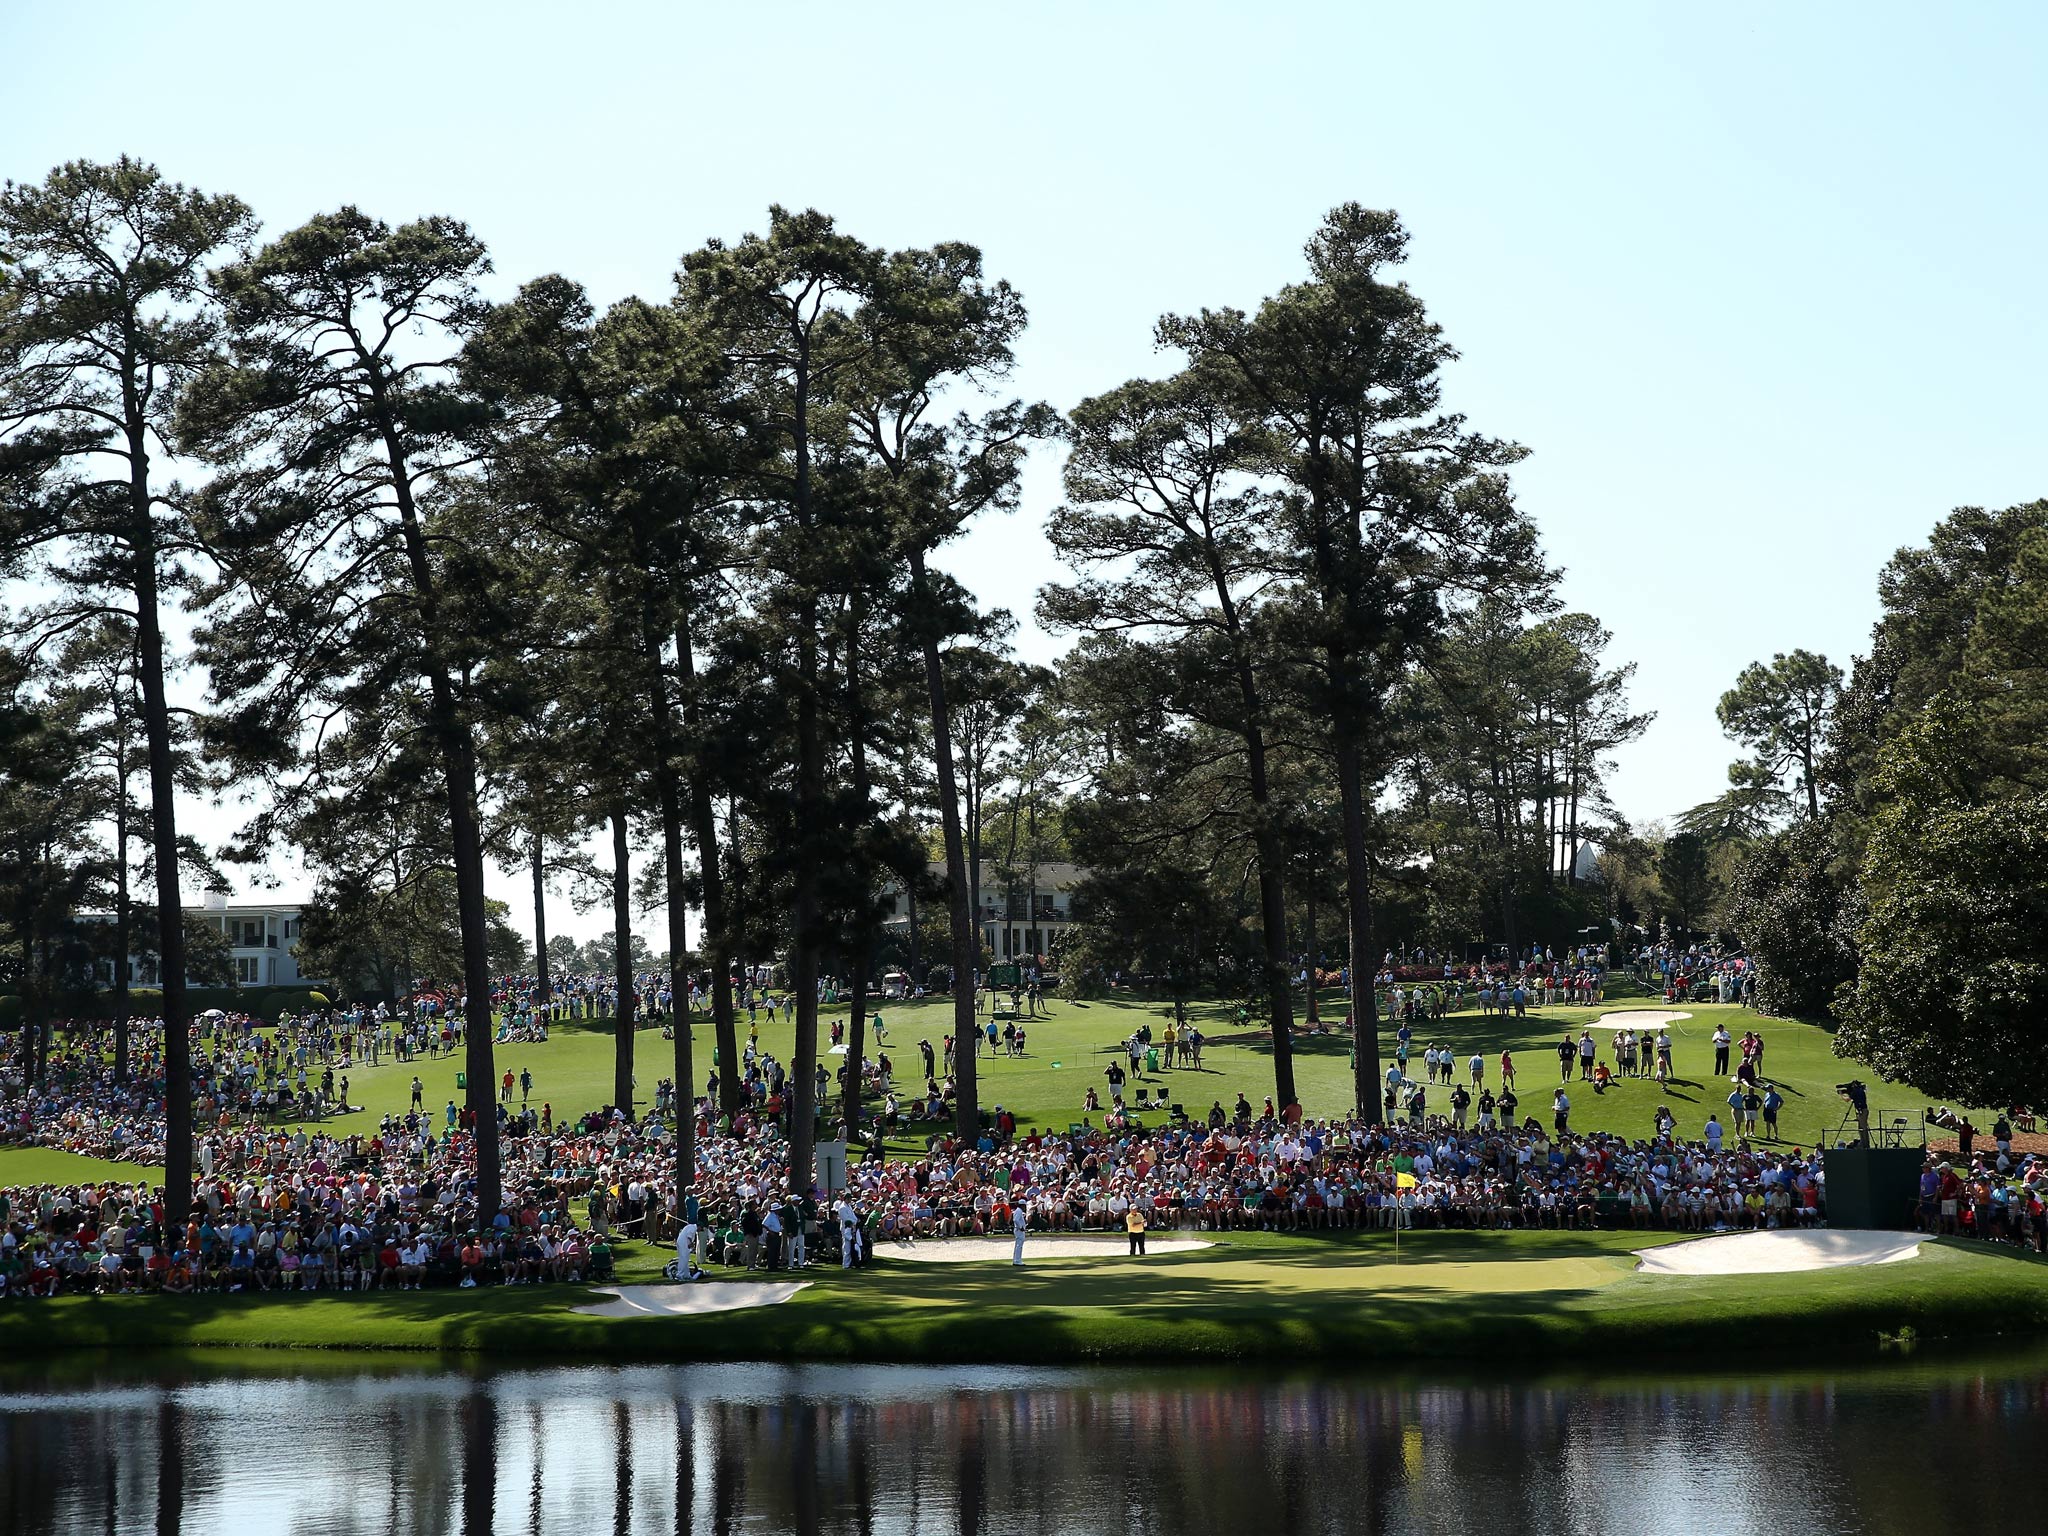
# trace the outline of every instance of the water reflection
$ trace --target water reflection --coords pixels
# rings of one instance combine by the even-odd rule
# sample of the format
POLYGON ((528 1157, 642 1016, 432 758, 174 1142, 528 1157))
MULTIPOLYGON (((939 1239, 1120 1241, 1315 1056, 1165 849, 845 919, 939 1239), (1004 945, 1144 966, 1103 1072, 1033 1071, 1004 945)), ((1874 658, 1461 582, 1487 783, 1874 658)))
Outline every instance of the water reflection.
POLYGON ((395 1532, 415 1536, 566 1532, 1033 1533, 1176 1531, 1459 1533, 1714 1532, 1716 1536, 2035 1528, 2027 1469, 2048 1450, 2048 1359, 1917 1363, 1888 1370, 1672 1380, 1423 1383, 1099 1373, 735 1367, 542 1370, 493 1374, 336 1369, 295 1376, 0 1375, 0 1530, 9 1533, 395 1532))
MULTIPOLYGON (((179 1536, 185 1497, 180 1413, 175 1396, 166 1393, 157 1405, 155 1433, 156 1465, 156 1530, 159 1536, 179 1536)), ((123 1463, 118 1426, 108 1425, 109 1432, 97 1438, 112 1441, 101 1452, 110 1467, 123 1463)), ((118 1529, 119 1500, 114 1500, 104 1512, 104 1527, 111 1532, 118 1529)))

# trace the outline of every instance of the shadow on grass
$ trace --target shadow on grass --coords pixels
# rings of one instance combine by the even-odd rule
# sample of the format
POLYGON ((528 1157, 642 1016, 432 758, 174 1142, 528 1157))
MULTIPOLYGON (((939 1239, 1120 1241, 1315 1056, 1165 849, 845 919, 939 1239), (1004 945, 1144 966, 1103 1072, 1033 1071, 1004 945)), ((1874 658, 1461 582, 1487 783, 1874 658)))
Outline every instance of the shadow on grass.
POLYGON ((2012 1262, 2036 1268, 2048 1269, 2048 1255, 2004 1243, 1988 1242, 1981 1243, 1973 1239, 1933 1238, 1931 1242, 1938 1243, 1943 1250, 1979 1256, 1986 1258, 2012 1262))
MULTIPOLYGON (((1296 1057, 1342 1057, 1348 1059, 1352 1048, 1351 1036, 1342 1032, 1323 1035, 1296 1031, 1293 1039, 1293 1052, 1296 1057)), ((1272 1056, 1273 1044, 1269 1033, 1248 1039, 1231 1042, 1254 1055, 1272 1056)))

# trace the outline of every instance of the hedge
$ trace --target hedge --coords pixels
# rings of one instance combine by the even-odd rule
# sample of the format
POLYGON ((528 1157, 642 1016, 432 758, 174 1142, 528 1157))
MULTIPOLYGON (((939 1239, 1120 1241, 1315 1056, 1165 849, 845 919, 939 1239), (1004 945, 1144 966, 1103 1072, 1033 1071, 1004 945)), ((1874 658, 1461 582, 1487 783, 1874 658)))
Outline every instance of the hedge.
MULTIPOLYGON (((273 1023, 282 1010, 300 1014, 330 1006, 328 994, 310 986, 285 986, 247 990, 229 987, 190 987, 186 993, 187 1005, 194 1016, 215 1007, 229 1013, 247 1013, 273 1023)), ((110 990, 77 989, 61 993, 52 1001, 52 1017, 110 1020, 114 1015, 115 994, 110 990)), ((159 988, 135 987, 128 991, 128 1013, 131 1018, 157 1016, 162 1010, 162 994, 159 988)), ((0 1029, 14 1028, 24 1016, 24 1001, 18 994, 0 994, 0 1029)))

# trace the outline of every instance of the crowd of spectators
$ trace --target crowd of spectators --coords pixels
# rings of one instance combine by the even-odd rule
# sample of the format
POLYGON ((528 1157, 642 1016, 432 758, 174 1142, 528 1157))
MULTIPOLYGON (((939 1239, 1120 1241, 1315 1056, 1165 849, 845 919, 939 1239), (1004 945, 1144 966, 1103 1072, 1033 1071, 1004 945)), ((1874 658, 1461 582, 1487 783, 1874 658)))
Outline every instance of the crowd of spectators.
MULTIPOLYGON (((346 1007, 265 1027, 250 1017, 213 1013, 193 1023, 196 1195, 190 1213, 166 1211, 161 1189, 142 1177, 0 1188, 0 1293, 13 1297, 143 1290, 324 1292, 593 1282, 613 1275, 621 1243, 683 1244, 686 1264, 770 1268, 862 1261, 878 1247, 935 1238, 1009 1233, 1021 1212, 1027 1232, 1123 1231, 1133 1216, 1163 1230, 1320 1232, 1392 1227, 1770 1229, 1825 1223, 1825 1176, 1819 1151, 1759 1139, 1736 1094, 1728 1117, 1684 1134, 1665 1104, 1639 1137, 1572 1130, 1566 1089, 1579 1086, 1589 1031, 1564 1037, 1550 1123, 1519 1112, 1512 1055, 1470 1057, 1433 1043, 1411 1060, 1415 1030, 1401 1017, 1383 1122, 1305 1119, 1298 1106, 1237 1104, 1142 1127, 1116 1103, 1104 1125, 1024 1130, 999 1110, 973 1146, 934 1134, 922 1156, 888 1159, 878 1133, 857 1150, 843 1189, 790 1193, 783 1114, 787 1074, 750 1028, 739 1064, 745 1109, 719 1114, 716 1072, 693 1099, 696 1184, 677 1191, 676 1084, 660 1084, 652 1113, 636 1121, 613 1108, 561 1120, 506 1083, 500 1103, 503 1205, 487 1218, 477 1205, 474 1127, 465 1109, 421 1105, 346 1134, 319 1114, 346 1104, 349 1072, 461 1049, 461 1009, 425 1000, 404 1012, 346 1007)), ((0 1142, 154 1167, 163 1161, 162 1029, 144 1020, 132 1029, 129 1079, 114 1080, 104 1025, 61 1029, 39 1085, 0 1069, 0 1142)), ((1918 1214, 1928 1230, 2048 1247, 2048 1162, 2016 1151, 2002 1119, 1988 1148, 1930 1161, 1918 1214)), ((552 1013, 532 1009, 514 985, 495 998, 500 1030, 545 1030, 552 1013)), ((1482 991, 1544 984, 1526 972, 1476 981, 1482 991)), ((1753 1090, 1763 1037, 1752 1030, 1741 1045, 1753 1090)), ((937 1051, 924 1051, 928 1096, 943 1099, 937 1051)), ((1640 1071, 1661 1053, 1646 1034, 1640 1071)))
MULTIPOLYGON (((1674 1227, 1690 1230, 1805 1225, 1823 1219, 1823 1176, 1812 1154, 1680 1141, 1666 1121, 1642 1139, 1553 1133, 1534 1120, 1459 1128, 1446 1117, 1389 1125, 1304 1120, 1296 1109, 1256 1112, 1244 1099, 1177 1125, 1020 1132, 998 1119, 972 1148, 938 1136, 921 1158, 886 1160, 877 1142, 853 1163, 844 1190, 788 1196, 786 1137, 768 1112, 715 1119, 697 1103, 696 1184, 677 1200, 673 1121, 598 1112, 561 1124, 527 1109, 510 1115, 503 1143, 503 1208, 486 1222, 476 1209, 473 1135, 425 1110, 385 1117, 374 1131, 345 1135, 245 1121, 202 1132, 194 1211, 177 1221, 149 1182, 112 1180, 6 1190, 0 1197, 0 1283, 12 1296, 137 1290, 370 1291, 419 1287, 571 1283, 608 1277, 621 1239, 670 1244, 687 1225, 701 1262, 763 1268, 860 1259, 877 1244, 1008 1231, 1020 1207, 1030 1231, 1122 1230, 1132 1210, 1160 1229, 1314 1232, 1376 1227, 1674 1227)), ((101 1102, 116 1089, 66 1052, 63 1089, 52 1083, 38 1104, 101 1102)))

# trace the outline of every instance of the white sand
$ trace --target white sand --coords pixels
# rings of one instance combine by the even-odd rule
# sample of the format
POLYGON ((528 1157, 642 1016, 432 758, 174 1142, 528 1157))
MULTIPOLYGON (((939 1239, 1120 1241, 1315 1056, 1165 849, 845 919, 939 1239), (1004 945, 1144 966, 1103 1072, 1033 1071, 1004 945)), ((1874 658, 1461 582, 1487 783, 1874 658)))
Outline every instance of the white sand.
POLYGON ((1602 1013, 1595 1022, 1599 1027, 1626 1028, 1652 1028, 1694 1017, 1691 1012, 1647 1009, 1629 1009, 1602 1013))
POLYGON ((1721 1275, 1782 1273, 1895 1262, 1916 1257, 1924 1237, 1913 1233, 1822 1230, 1785 1230, 1730 1233, 1638 1251, 1640 1273, 1683 1275, 1721 1275))
POLYGON ((609 1291, 610 1301, 575 1308, 581 1314, 605 1317, 689 1316, 775 1305, 785 1302, 810 1283, 804 1282, 701 1281, 689 1283, 672 1283, 621 1286, 609 1291))
MULTIPOLYGON (((1011 1262, 1015 1239, 1008 1237, 963 1238, 922 1240, 904 1247, 882 1239, 875 1247, 876 1257, 927 1263, 1011 1262)), ((1027 1237, 1025 1248, 1026 1264, 1036 1259, 1088 1257, 1128 1257, 1127 1235, 1120 1233, 1096 1235, 1069 1233, 1054 1235, 1033 1233, 1027 1237)), ((1188 1251, 1215 1246, 1210 1240, 1184 1235, 1171 1235, 1155 1232, 1147 1235, 1147 1256, 1188 1251)))

